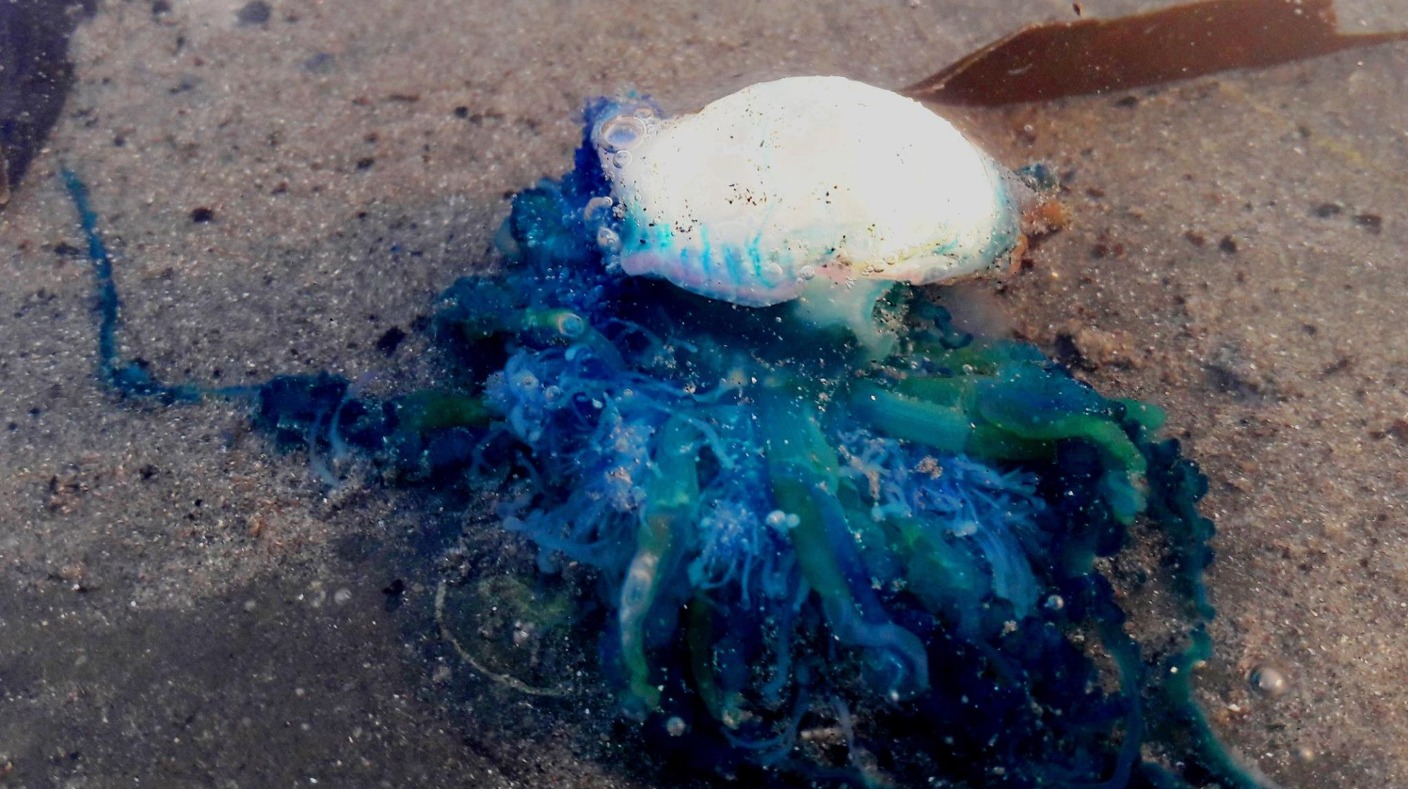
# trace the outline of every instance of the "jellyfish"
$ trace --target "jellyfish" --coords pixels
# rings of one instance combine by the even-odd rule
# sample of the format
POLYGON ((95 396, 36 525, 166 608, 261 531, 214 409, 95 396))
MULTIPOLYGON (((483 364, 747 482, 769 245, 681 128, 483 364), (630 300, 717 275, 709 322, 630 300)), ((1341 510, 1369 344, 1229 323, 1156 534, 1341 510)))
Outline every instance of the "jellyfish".
POLYGON ((333 374, 282 376, 258 386, 219 388, 163 383, 145 365, 119 357, 113 268, 81 181, 66 174, 87 235, 98 287, 100 377, 123 395, 175 403, 221 397, 247 400, 255 422, 283 446, 306 446, 314 457, 367 456, 393 481, 491 490, 502 527, 536 545, 540 572, 554 574, 569 562, 592 568, 606 616, 600 659, 622 708, 669 757, 774 784, 1191 787, 1208 780, 1245 788, 1266 785, 1221 744, 1192 697, 1191 673, 1207 656, 1211 608, 1203 581, 1214 525, 1197 510, 1207 482, 1175 440, 1160 437, 1164 414, 1154 405, 1100 394, 1030 344, 966 333, 915 288, 1000 271, 1022 252, 1047 200, 1039 177, 1009 172, 924 105, 885 90, 831 76, 762 82, 676 118, 637 93, 590 101, 572 170, 519 192, 498 235, 499 270, 460 279, 440 296, 430 333, 459 363, 436 387, 380 398, 333 374), (1185 627, 1181 641, 1152 650, 1129 633, 1109 567, 1138 526, 1157 531, 1185 627))

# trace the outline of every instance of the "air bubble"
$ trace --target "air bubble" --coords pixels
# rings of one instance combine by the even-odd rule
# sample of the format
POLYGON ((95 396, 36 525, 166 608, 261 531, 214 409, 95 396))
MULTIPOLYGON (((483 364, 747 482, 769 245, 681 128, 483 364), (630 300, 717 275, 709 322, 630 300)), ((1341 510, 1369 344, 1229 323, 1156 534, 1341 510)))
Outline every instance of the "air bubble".
POLYGON ((645 121, 633 115, 619 115, 603 123, 596 136, 598 145, 608 153, 615 153, 635 146, 644 138, 647 128, 645 121))
POLYGON ((584 220, 589 224, 605 222, 610 218, 614 203, 613 197, 607 196, 597 196, 588 200, 582 212, 584 220))
POLYGON ((815 266, 809 264, 801 267, 799 271, 799 278, 803 280, 811 280, 816 276, 817 272, 815 266))
POLYGON ((612 155, 612 164, 619 169, 625 169, 631 162, 633 157, 629 150, 620 150, 612 155))
POLYGON ((586 327, 585 321, 581 316, 574 313, 566 313, 558 317, 556 323, 556 327, 558 331, 562 336, 570 339, 580 336, 586 327))
POLYGON ((607 252, 615 252, 620 250, 621 246, 620 235, 610 228, 602 226, 597 232, 597 244, 600 249, 607 252))
POLYGON ((1249 676, 1249 681, 1253 689, 1267 697, 1274 698, 1285 693, 1289 685, 1288 681, 1284 674, 1273 666, 1262 665, 1253 669, 1249 676))

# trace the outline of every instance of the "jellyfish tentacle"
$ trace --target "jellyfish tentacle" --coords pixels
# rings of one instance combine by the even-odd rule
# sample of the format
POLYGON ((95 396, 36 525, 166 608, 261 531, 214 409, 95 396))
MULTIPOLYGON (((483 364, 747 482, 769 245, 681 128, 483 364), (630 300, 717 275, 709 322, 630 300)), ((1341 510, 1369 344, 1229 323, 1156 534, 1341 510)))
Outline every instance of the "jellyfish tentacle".
POLYGON ((897 520, 895 526, 905 559, 905 588, 919 600, 925 608, 946 622, 968 641, 981 640, 980 626, 981 602, 990 592, 987 575, 972 554, 914 518, 897 520))
POLYGON ((921 639, 889 619, 871 587, 845 511, 837 497, 840 476, 837 454, 821 431, 815 407, 771 392, 760 397, 760 419, 767 449, 768 472, 773 499, 784 518, 803 578, 819 596, 833 636, 842 643, 867 649, 869 666, 886 686, 885 693, 894 699, 921 692, 929 686, 927 653, 921 639))
POLYGON ((853 385, 847 401, 852 415, 885 435, 927 446, 946 454, 969 454, 990 459, 1016 460, 1049 458, 1054 450, 1048 442, 1029 440, 988 424, 974 420, 974 415, 965 408, 913 397, 888 390, 871 381, 861 381, 853 385))
POLYGON ((1093 620, 1101 643, 1114 661, 1121 694, 1129 706, 1124 716, 1124 737, 1116 756, 1115 766, 1109 779, 1097 785, 1097 789, 1116 789, 1127 786, 1133 768, 1140 759, 1140 744, 1144 741, 1146 728, 1141 690, 1146 681, 1146 673, 1139 645, 1124 629, 1125 615, 1114 600, 1114 591, 1106 578, 1092 574, 1084 585, 1091 610, 1087 617, 1093 620))
POLYGON ((684 414, 676 414, 668 419, 660 430, 649 470, 650 478, 644 485, 645 499, 640 509, 635 552, 630 562, 620 591, 618 617, 623 661, 629 678, 628 690, 632 698, 651 711, 660 705, 660 689, 652 683, 646 640, 647 621, 664 584, 677 570, 699 510, 700 492, 697 462, 697 429, 684 414))
POLYGON ((492 416, 482 397, 468 395, 452 391, 427 389, 400 396, 391 401, 399 420, 398 429, 420 436, 436 431, 459 427, 481 427, 488 424, 492 416))
POLYGON ((1101 482, 1101 492, 1121 523, 1127 525, 1146 508, 1147 500, 1147 460, 1127 432, 1124 422, 1124 408, 1117 402, 1106 399, 1084 384, 1053 368, 1024 365, 1004 369, 991 379, 980 382, 976 388, 978 413, 991 424, 1025 438, 1041 441, 1058 441, 1075 438, 1092 442, 1103 456, 1106 473, 1101 482))
POLYGON ((313 464, 325 482, 336 485, 336 475, 318 449, 326 442, 334 462, 347 452, 347 414, 353 410, 366 417, 353 442, 360 449, 379 452, 397 464, 408 465, 413 454, 427 448, 434 432, 461 427, 480 427, 488 422, 481 398, 456 392, 424 392, 406 397, 405 407, 383 408, 385 404, 359 395, 357 385, 342 377, 324 373, 312 375, 281 375, 259 385, 213 386, 190 383, 168 384, 158 379, 144 359, 122 357, 118 334, 121 323, 121 301, 115 280, 113 256, 98 231, 96 214, 83 181, 66 167, 60 174, 77 212, 92 267, 98 323, 98 374, 102 383, 123 397, 155 401, 165 405, 198 403, 212 397, 244 402, 253 409, 255 423, 271 430, 279 444, 308 446, 313 464))
POLYGON ((908 378, 897 382, 893 391, 922 401, 953 407, 965 413, 975 414, 985 423, 1022 438, 1041 443, 1069 438, 1084 438, 1097 445, 1110 461, 1141 475, 1146 465, 1143 456, 1118 423, 1113 420, 1112 403, 1063 373, 1028 367, 1014 367, 986 375, 930 376, 908 378))
POLYGON ((1208 622, 1215 616, 1203 575, 1212 560, 1211 541, 1216 531, 1212 521, 1198 512, 1197 503, 1208 491, 1208 482, 1195 463, 1180 455, 1179 443, 1175 438, 1147 444, 1150 455, 1151 515, 1162 524, 1176 547, 1177 577, 1181 590, 1198 620, 1208 622))
POLYGON ((165 405, 200 402, 208 393, 204 388, 191 384, 167 385, 154 377, 143 359, 124 359, 120 351, 117 334, 121 322, 120 315, 121 301, 118 294, 113 272, 113 258, 97 228, 97 213, 92 207, 86 186, 75 172, 65 167, 60 171, 63 181, 78 214, 81 228, 87 242, 89 260, 92 264, 96 294, 95 310, 98 314, 98 370, 100 380, 122 396, 155 400, 165 405))
MULTIPOLYGON (((849 402, 858 415, 880 431, 892 436, 933 446, 939 450, 996 460, 1033 460, 1054 458, 1058 442, 1076 438, 1093 443, 1104 459, 1105 473, 1100 490, 1120 524, 1129 525, 1147 506, 1147 459, 1130 437, 1121 403, 1107 399, 1058 370, 1034 365, 1002 365, 990 374, 912 376, 895 382, 891 390, 868 380, 854 385, 849 402)), ((1156 420, 1157 415, 1141 413, 1139 419, 1156 420)))
POLYGON ((619 350, 600 330, 588 323, 580 313, 565 308, 530 309, 523 314, 520 330, 525 333, 545 335, 550 342, 565 342, 569 344, 569 352, 575 355, 588 354, 613 370, 623 371, 628 367, 619 350))
POLYGON ((1205 627, 1200 625, 1190 633, 1190 643, 1184 650, 1172 656, 1162 668, 1167 675, 1161 686, 1168 708, 1166 724, 1186 733, 1190 738, 1201 765, 1233 789, 1276 789, 1277 785, 1254 765, 1242 762, 1227 745, 1220 741, 1206 714, 1194 699, 1193 676, 1196 668, 1212 657, 1212 642, 1205 627))
POLYGON ((689 603, 686 615, 685 635, 690 661, 690 669, 696 691, 709 714, 715 721, 725 721, 728 702, 724 690, 720 688, 713 665, 716 639, 714 621, 715 607, 703 591, 696 591, 689 603))

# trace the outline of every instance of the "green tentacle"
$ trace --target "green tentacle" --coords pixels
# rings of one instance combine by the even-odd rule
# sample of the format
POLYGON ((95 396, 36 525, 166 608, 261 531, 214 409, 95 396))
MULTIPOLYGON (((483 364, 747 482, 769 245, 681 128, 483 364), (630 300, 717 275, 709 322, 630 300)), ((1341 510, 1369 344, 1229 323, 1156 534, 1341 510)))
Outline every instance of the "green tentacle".
POLYGON ((833 635, 843 643, 871 650, 866 657, 893 699, 909 695, 928 688, 928 661, 924 645, 914 634, 890 621, 866 584, 854 583, 848 576, 864 569, 857 540, 879 538, 864 518, 848 519, 837 495, 841 485, 838 456, 822 432, 815 407, 773 392, 760 397, 760 420, 766 441, 771 491, 780 513, 784 513, 803 577, 820 598, 833 635))
POLYGON ((651 468, 652 475, 645 485, 645 499, 636 536, 636 551, 627 571, 620 594, 619 622, 623 660, 628 673, 628 693, 651 711, 659 706, 660 691, 650 678, 650 664, 646 654, 645 625, 662 585, 669 578, 685 546, 681 544, 695 523, 700 497, 695 428, 684 416, 676 415, 667 420, 660 432, 651 468))

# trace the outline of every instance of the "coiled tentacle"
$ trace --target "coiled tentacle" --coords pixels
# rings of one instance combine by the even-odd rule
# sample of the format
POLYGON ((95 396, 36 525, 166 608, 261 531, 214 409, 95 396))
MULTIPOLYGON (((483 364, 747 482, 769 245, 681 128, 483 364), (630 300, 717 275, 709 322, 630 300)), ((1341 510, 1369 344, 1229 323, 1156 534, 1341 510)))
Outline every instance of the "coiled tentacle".
POLYGON ((914 634, 890 621, 872 590, 844 511, 837 497, 840 486, 839 469, 835 451, 821 432, 815 412, 803 404, 768 393, 760 405, 767 446, 771 490, 779 510, 788 519, 788 532, 805 580, 820 597, 833 635, 843 643, 870 650, 870 667, 879 673, 884 691, 895 699, 928 689, 928 661, 923 644, 914 634))

